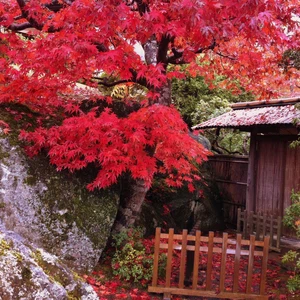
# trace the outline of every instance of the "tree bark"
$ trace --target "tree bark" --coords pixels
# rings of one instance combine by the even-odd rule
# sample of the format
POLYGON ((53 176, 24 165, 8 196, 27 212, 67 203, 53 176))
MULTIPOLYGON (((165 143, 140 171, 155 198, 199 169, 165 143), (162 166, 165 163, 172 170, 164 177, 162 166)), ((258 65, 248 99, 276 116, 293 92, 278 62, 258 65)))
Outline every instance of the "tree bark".
POLYGON ((133 226, 135 222, 141 211, 141 208, 144 201, 147 193, 149 189, 143 180, 137 180, 131 184, 129 190, 130 195, 127 196, 123 201, 121 199, 117 216, 113 227, 112 234, 117 233, 125 229, 133 226))

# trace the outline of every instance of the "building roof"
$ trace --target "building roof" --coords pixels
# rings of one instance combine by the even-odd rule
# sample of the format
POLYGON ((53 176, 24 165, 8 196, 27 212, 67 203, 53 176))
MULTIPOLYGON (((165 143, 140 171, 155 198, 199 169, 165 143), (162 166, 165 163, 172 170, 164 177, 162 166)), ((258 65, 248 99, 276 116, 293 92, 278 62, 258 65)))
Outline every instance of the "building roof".
MULTIPOLYGON (((236 103, 232 105, 232 111, 226 113, 217 117, 197 125, 193 127, 193 129, 216 128, 240 128, 240 129, 263 125, 290 125, 295 123, 295 119, 300 119, 300 110, 295 107, 295 103, 300 103, 300 97, 298 98, 292 98, 269 100, 236 103)), ((297 124, 300 124, 299 120, 297 124)))

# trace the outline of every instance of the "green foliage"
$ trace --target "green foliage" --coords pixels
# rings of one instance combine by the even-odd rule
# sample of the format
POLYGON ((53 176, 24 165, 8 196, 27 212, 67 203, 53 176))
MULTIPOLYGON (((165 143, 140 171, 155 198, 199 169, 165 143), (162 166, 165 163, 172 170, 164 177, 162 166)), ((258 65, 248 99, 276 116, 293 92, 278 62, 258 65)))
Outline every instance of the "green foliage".
MULTIPOLYGON (((292 191, 291 199, 292 201, 292 205, 288 207, 285 211, 285 215, 283 221, 284 225, 290 228, 295 229, 298 237, 300 237, 300 191, 296 192, 292 191)), ((294 292, 300 289, 300 254, 295 251, 291 250, 284 255, 282 259, 282 263, 294 263, 294 275, 287 281, 287 286, 290 292, 294 292)))
POLYGON ((285 226, 295 229, 296 231, 297 236, 300 237, 300 191, 298 192, 294 192, 294 190, 293 190, 291 195, 292 205, 287 208, 286 208, 284 217, 283 222, 285 226))
MULTIPOLYGON (((203 77, 197 76, 196 78, 188 77, 184 80, 174 79, 172 86, 173 103, 180 112, 185 122, 191 127, 207 120, 218 116, 229 111, 232 103, 255 100, 254 99, 253 95, 241 89, 239 94, 235 94, 230 90, 218 87, 210 88, 203 77)), ((205 136, 210 140, 212 145, 216 145, 220 152, 231 153, 246 154, 249 147, 249 133, 242 133, 237 130, 227 129, 223 129, 216 138, 216 130, 206 130, 205 136)), ((215 84, 222 82, 222 77, 215 84)))
MULTIPOLYGON (((146 285, 152 278, 153 266, 153 240, 144 240, 142 229, 138 228, 121 231, 113 236, 113 245, 117 248, 112 259, 112 264, 113 274, 119 276, 123 280, 136 282, 140 282, 142 285, 146 285)), ((159 264, 160 267, 159 272, 160 276, 164 273, 166 262, 166 256, 161 256, 159 264)))
POLYGON ((291 68, 296 68, 294 69, 300 70, 300 49, 288 49, 290 50, 286 50, 283 55, 280 64, 285 70, 286 71, 291 68))

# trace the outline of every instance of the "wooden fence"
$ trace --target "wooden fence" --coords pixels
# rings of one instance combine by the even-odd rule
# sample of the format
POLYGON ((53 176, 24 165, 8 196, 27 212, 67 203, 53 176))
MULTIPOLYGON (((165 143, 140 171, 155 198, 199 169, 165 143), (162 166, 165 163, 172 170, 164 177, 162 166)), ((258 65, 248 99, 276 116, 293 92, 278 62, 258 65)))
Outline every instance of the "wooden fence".
POLYGON ((270 250, 280 252, 280 242, 282 230, 282 218, 279 216, 274 218, 273 215, 261 214, 254 214, 252 211, 248 212, 245 209, 242 213, 241 209, 238 209, 237 227, 237 231, 242 233, 243 238, 248 238, 251 234, 255 234, 257 240, 263 239, 265 235, 270 235, 270 250))
MULTIPOLYGON (((210 232, 208 237, 202 236, 200 231, 196 231, 196 235, 188 235, 187 230, 183 230, 183 234, 174 234, 174 229, 170 229, 168 234, 161 233, 160 227, 156 229, 152 285, 147 288, 149 292, 164 294, 164 299, 170 298, 172 294, 191 296, 198 296, 219 298, 240 299, 269 299, 265 294, 266 275, 269 244, 269 237, 265 237, 263 241, 256 241, 254 235, 250 235, 250 240, 242 240, 241 234, 238 234, 236 239, 229 239, 227 233, 223 233, 223 237, 215 237, 213 232, 210 232), (184 287, 186 259, 187 251, 194 251, 194 263, 191 286, 184 287), (252 279, 254 272, 254 255, 256 263, 259 257, 261 257, 260 283, 255 292, 252 286, 252 279), (174 251, 180 251, 179 276, 175 283, 170 281, 173 277, 172 270, 172 263, 174 251), (159 258, 164 251, 167 255, 167 259, 165 281, 158 281, 159 258), (233 265, 232 267, 234 271, 229 286, 226 280, 228 278, 226 265, 229 260, 229 255, 234 255, 233 265), (199 273, 199 259, 203 256, 207 257, 206 266, 206 274, 199 273), (240 276, 241 270, 241 260, 243 256, 248 256, 247 267, 244 276, 240 276), (220 255, 220 271, 217 279, 215 271, 217 267, 213 259, 214 255, 220 255), (241 280, 245 285, 245 289, 241 290, 241 280), (195 242, 195 245, 188 245, 189 241, 195 242), (199 281, 204 282, 201 288, 199 281)), ((255 273, 257 276, 257 269, 255 273)))
POLYGON ((231 226, 235 226, 237 221, 237 209, 239 208, 246 209, 246 195, 247 183, 248 161, 248 156, 232 155, 214 155, 209 157, 209 163, 212 169, 213 177, 214 180, 217 184, 222 194, 222 197, 224 209, 224 219, 225 223, 231 226))

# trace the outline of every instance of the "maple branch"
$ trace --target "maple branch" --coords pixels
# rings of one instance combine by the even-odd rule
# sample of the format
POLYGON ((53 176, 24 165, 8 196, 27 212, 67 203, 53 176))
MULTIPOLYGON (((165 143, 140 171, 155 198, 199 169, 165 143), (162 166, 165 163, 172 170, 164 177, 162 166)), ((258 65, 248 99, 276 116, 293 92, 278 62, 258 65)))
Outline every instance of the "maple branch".
POLYGON ((11 24, 8 28, 9 30, 16 31, 20 31, 28 28, 32 28, 33 27, 31 23, 29 22, 25 22, 20 24, 15 23, 11 24))
POLYGON ((112 87, 119 84, 130 82, 132 82, 132 80, 120 80, 112 82, 108 82, 108 79, 106 78, 92 77, 92 79, 97 81, 97 83, 106 87, 112 87))
POLYGON ((216 52, 216 54, 222 57, 227 58, 231 60, 236 60, 236 58, 228 55, 225 55, 219 52, 216 52))
MULTIPOLYGON (((25 22, 21 24, 13 23, 7 28, 13 31, 18 31, 23 30, 29 28, 35 28, 41 31, 44 26, 44 24, 39 23, 35 18, 29 17, 29 13, 26 9, 26 1, 24 0, 17 0, 17 2, 21 11, 21 15, 16 17, 15 20, 17 20, 23 18, 27 19, 28 22, 25 22)), ((58 2, 60 1, 55 0, 50 3, 51 4, 46 4, 44 7, 55 13, 59 11, 66 5, 70 5, 75 1, 73 0, 63 0, 63 3, 58 2)), ((51 33, 52 32, 56 32, 60 30, 59 28, 55 28, 51 26, 50 26, 47 32, 51 33)))
MULTIPOLYGON (((172 49, 173 55, 168 58, 166 62, 172 64, 183 64, 190 63, 181 59, 183 58, 184 51, 178 51, 174 46, 172 49)), ((208 46, 207 47, 199 48, 198 50, 194 51, 195 54, 199 54, 204 52, 205 51, 210 50, 214 50, 214 49, 217 45, 215 38, 214 37, 212 43, 208 46)))
POLYGON ((157 55, 157 63, 161 62, 163 63, 167 63, 167 55, 169 44, 170 42, 174 41, 175 38, 168 35, 163 35, 163 36, 159 44, 157 55))

